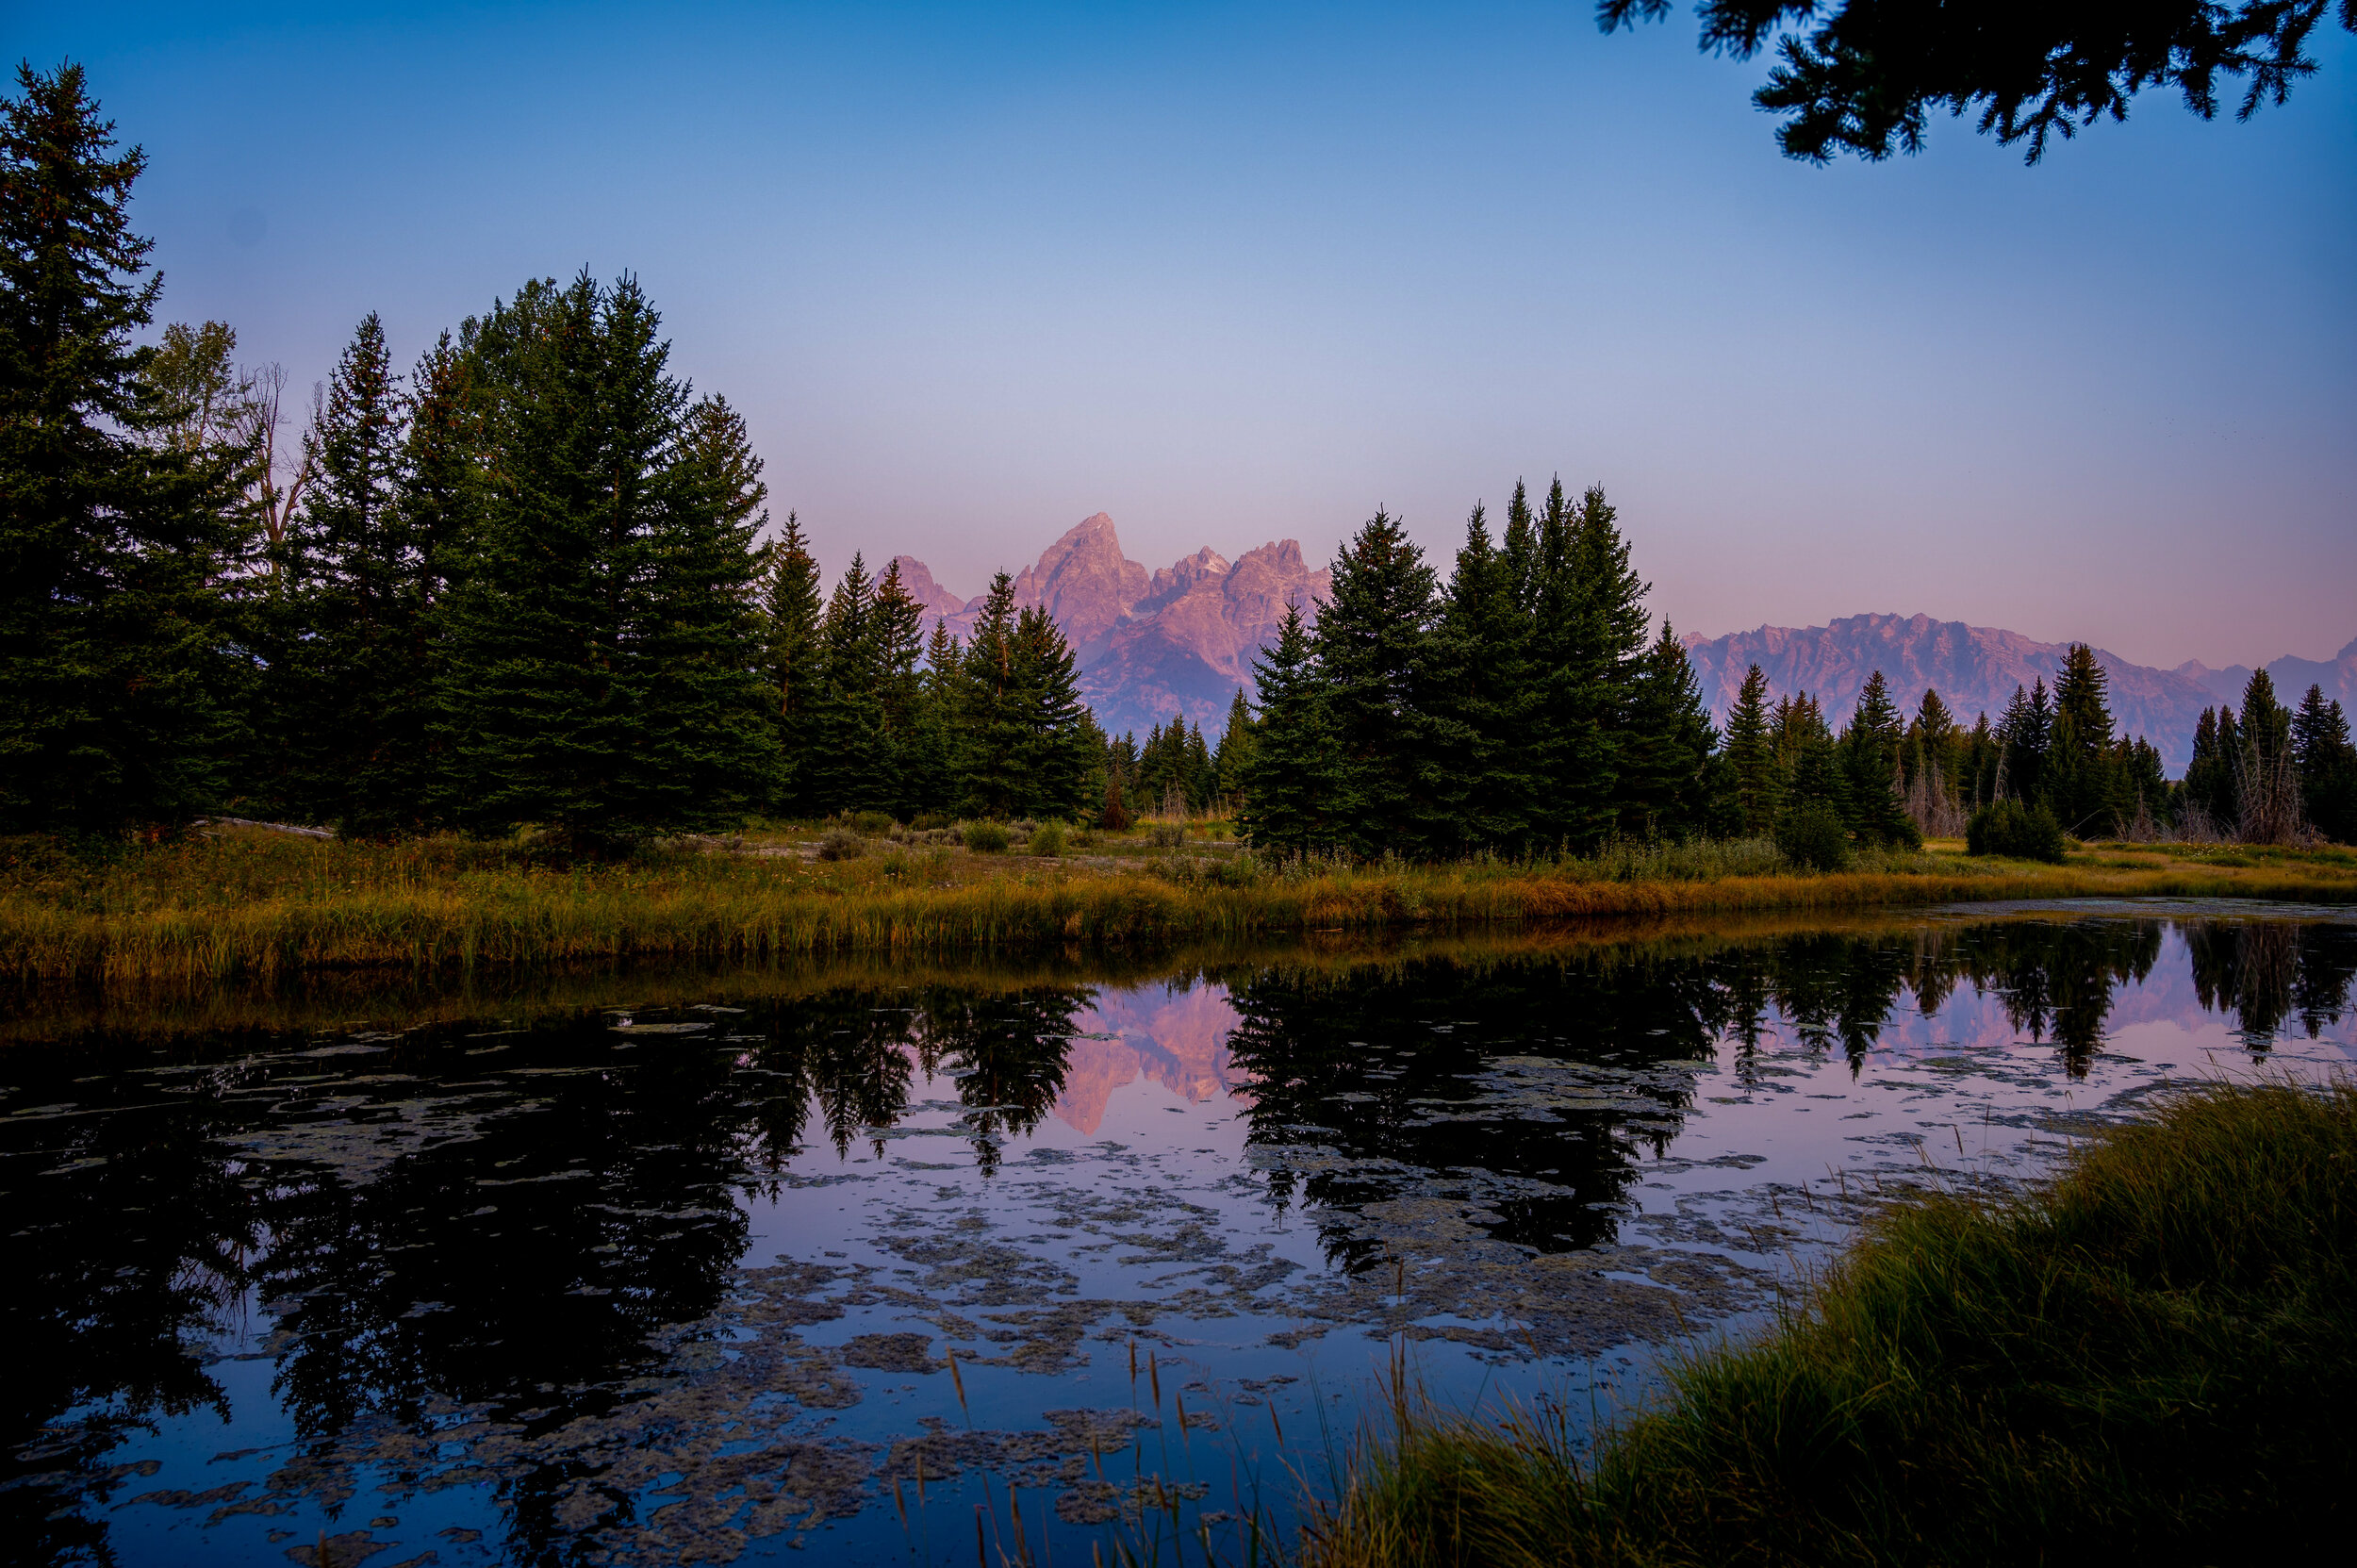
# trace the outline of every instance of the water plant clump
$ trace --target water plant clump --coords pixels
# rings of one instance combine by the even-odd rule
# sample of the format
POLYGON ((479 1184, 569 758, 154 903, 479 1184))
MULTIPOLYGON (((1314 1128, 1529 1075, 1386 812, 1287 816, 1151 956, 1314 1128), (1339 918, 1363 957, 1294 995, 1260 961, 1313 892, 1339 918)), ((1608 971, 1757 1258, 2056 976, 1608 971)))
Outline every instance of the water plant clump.
POLYGON ((1528 1407, 1495 1424, 1442 1413, 1402 1392, 1393 1443, 1368 1448, 1339 1503, 1307 1538, 1310 1568, 1448 1563, 1908 1563, 2144 1558, 2156 1561, 2260 1560, 2324 1537, 2346 1498, 2350 1466, 2337 1434, 2357 1381, 2357 1091, 2345 1081, 2320 1091, 2286 1082, 2206 1087, 2171 1096, 2151 1119, 2111 1128, 2069 1156, 2052 1180, 2011 1197, 1939 1192, 1891 1208, 1763 1341, 1695 1355, 1673 1370, 1668 1395, 1580 1454, 1562 1411, 1528 1407))

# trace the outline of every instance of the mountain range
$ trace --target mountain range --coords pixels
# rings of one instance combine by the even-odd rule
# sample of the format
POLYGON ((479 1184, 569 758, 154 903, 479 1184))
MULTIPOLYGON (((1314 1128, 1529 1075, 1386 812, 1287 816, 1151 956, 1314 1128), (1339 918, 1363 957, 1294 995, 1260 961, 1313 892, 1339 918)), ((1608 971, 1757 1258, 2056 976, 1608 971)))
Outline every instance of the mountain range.
MULTIPOLYGON (((1252 660, 1275 635, 1289 604, 1300 604, 1311 618, 1330 590, 1330 571, 1307 565, 1297 540, 1271 541, 1230 561, 1208 547, 1153 572, 1124 555, 1111 517, 1099 512, 1072 528, 1014 579, 1017 604, 1047 608, 1075 652, 1081 693, 1108 733, 1144 732, 1179 713, 1203 729, 1214 744, 1236 690, 1253 694, 1252 660)), ((982 595, 963 601, 940 586, 923 562, 905 555, 898 558, 903 584, 935 619, 966 637, 984 602, 982 595)))
MULTIPOLYGON (((1075 650, 1081 691, 1109 734, 1144 730, 1181 713, 1215 740, 1235 690, 1255 696, 1251 661, 1275 634, 1288 604, 1299 603, 1311 619, 1330 590, 1330 570, 1309 565, 1296 539, 1267 542, 1230 562, 1208 547, 1155 571, 1125 556, 1112 518, 1100 512, 1074 526, 1014 579, 1017 603, 1047 607, 1075 650)), ((1722 723, 1750 664, 1759 663, 1776 695, 1806 690, 1837 726, 1846 720, 1868 676, 1881 668, 1908 712, 1934 686, 1963 723, 2003 710, 2017 686, 2053 677, 2068 648, 2010 631, 1916 616, 1869 614, 1805 628, 1765 626, 1715 638, 1685 638, 1706 702, 1722 723)), ((2153 742, 2172 773, 2183 772, 2200 711, 2222 701, 2239 706, 2250 666, 2213 668, 2192 660, 2169 669, 2142 666, 2098 648, 2118 727, 2153 742)), ((2294 705, 2312 684, 2357 713, 2357 639, 2328 662, 2283 657, 2266 666, 2281 701, 2294 705)), ((961 598, 941 586, 922 561, 898 556, 902 582, 934 619, 967 636, 984 600, 961 598)))

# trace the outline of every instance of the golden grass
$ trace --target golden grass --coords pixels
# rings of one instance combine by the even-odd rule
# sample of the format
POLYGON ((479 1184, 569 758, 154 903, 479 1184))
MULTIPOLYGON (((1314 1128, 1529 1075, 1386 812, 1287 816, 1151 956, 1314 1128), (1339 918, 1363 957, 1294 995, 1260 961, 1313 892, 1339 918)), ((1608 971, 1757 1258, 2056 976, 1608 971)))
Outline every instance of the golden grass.
POLYGON ((1442 931, 1605 917, 1840 911, 1969 900, 2163 895, 2357 901, 2357 854, 2237 850, 2232 855, 2120 846, 2076 853, 2065 867, 1970 860, 1942 847, 1844 873, 1710 872, 1712 865, 1753 865, 1757 856, 1648 861, 1311 867, 1220 877, 1217 858, 1059 861, 917 850, 825 865, 792 857, 677 851, 614 866, 541 865, 514 850, 440 839, 390 847, 310 840, 240 829, 134 851, 119 862, 91 867, 27 844, 0 856, 0 973, 29 981, 219 982, 353 967, 424 971, 661 957, 771 961, 816 954, 988 954, 1054 947, 1145 950, 1294 933, 1442 931))

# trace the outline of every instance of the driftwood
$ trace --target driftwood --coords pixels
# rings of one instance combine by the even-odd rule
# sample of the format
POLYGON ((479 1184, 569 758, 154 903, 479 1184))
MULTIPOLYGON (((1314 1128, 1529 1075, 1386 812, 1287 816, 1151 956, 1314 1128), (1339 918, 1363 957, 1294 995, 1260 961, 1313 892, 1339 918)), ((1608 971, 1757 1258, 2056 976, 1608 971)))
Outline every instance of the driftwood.
POLYGON ((321 839, 331 839, 337 836, 333 830, 321 828, 264 821, 228 817, 196 818, 197 825, 219 825, 247 827, 321 839))

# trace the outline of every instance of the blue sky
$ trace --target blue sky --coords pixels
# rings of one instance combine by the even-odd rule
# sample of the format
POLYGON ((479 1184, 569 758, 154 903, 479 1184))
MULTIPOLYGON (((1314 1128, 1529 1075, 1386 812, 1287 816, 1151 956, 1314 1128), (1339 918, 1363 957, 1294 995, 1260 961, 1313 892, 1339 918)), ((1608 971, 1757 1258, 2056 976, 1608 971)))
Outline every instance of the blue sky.
POLYGON ((1516 475, 1607 487, 1666 614, 1705 634, 1871 610, 1929 614, 2092 641, 2146 663, 2325 656, 2357 635, 2357 39, 2323 35, 2320 75, 2249 124, 2202 124, 2160 93, 2025 170, 2019 155, 1940 120, 1923 157, 1819 169, 1783 159, 1748 97, 1765 65, 1700 56, 1691 16, 1606 39, 1585 5, 1020 7, 30 7, 8 0, 9 42, 36 64, 80 59, 122 133, 153 157, 136 211, 167 273, 166 319, 227 319, 249 360, 280 360, 306 387, 371 308, 404 356, 530 275, 635 271, 665 311, 680 369, 746 411, 782 510, 798 506, 831 565, 910 551, 963 593, 1100 508, 1150 567, 1209 543, 1228 553, 1288 536, 1320 557, 1380 503, 1445 553, 1475 499, 1500 504, 1516 475))

